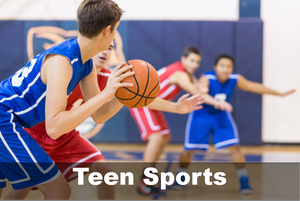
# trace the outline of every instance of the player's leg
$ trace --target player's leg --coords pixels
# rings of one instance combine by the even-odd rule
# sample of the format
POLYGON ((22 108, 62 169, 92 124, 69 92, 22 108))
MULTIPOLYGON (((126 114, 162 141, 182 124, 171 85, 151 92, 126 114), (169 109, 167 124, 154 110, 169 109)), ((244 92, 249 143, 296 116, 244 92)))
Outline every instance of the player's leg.
POLYGON ((183 169, 187 169, 189 165, 192 160, 195 150, 185 150, 180 153, 179 164, 179 168, 183 169))
MULTIPOLYGON (((115 186, 113 185, 108 185, 104 183, 101 183, 103 184, 97 186, 97 191, 98 199, 101 200, 111 200, 115 199, 115 186)), ((97 161, 91 165, 91 171, 94 172, 99 172, 103 175, 104 175, 108 172, 112 172, 113 171, 110 166, 106 163, 104 159, 97 161)))
MULTIPOLYGON (((72 171, 74 167, 90 167, 90 172, 99 172, 103 175, 107 172, 112 171, 108 165, 104 162, 104 158, 99 150, 88 140, 81 136, 78 131, 74 130, 65 135, 65 137, 59 141, 57 145, 53 146, 45 145, 41 144, 43 148, 47 147, 50 152, 50 157, 57 163, 58 167, 61 171, 63 176, 65 177, 68 182, 79 176, 72 171)), ((115 195, 114 190, 114 186, 108 186, 103 183, 100 185, 98 185, 97 190, 98 199, 114 199, 115 195)))
POLYGON ((157 132, 155 133, 150 133, 152 134, 148 136, 148 139, 146 147, 144 151, 143 160, 144 161, 146 166, 148 167, 151 166, 155 166, 156 161, 160 158, 159 157, 168 143, 170 142, 171 138, 172 137, 168 134, 169 135, 162 135, 162 133, 161 132, 157 132))
MULTIPOLYGON (((170 139, 170 131, 163 115, 160 111, 150 110, 147 108, 139 108, 135 109, 130 109, 130 112, 137 124, 141 133, 141 138, 142 136, 143 141, 147 141, 146 149, 144 151, 143 161, 144 163, 144 169, 150 166, 153 167, 167 144, 169 143, 170 139)), ((145 176, 142 172, 141 179, 139 184, 138 191, 141 194, 150 196, 154 197, 159 196, 165 195, 161 192, 159 187, 146 185, 143 180, 145 176)))
POLYGON ((0 147, 1 151, 0 154, 2 159, 5 159, 5 163, 0 163, 0 168, 3 174, 11 184, 13 188, 17 190, 33 186, 42 185, 53 185, 52 192, 45 192, 45 198, 50 199, 64 199, 69 198, 70 192, 67 190, 69 186, 66 181, 60 183, 60 172, 55 164, 52 160, 40 146, 23 128, 19 121, 14 117, 13 113, 0 110, 1 123, 0 126, 0 147))
POLYGON ((2 194, 2 189, 6 187, 6 178, 4 174, 3 174, 1 170, 0 171, 0 199, 2 194))
POLYGON ((252 193, 252 190, 249 184, 249 177, 247 169, 246 170, 245 158, 244 154, 243 154, 239 145, 239 140, 237 128, 235 123, 230 113, 224 112, 223 112, 219 114, 215 125, 214 130, 213 140, 217 149, 224 148, 228 148, 232 156, 232 159, 236 167, 237 171, 237 175, 240 181, 240 193, 243 194, 248 194, 252 193))
POLYGON ((17 190, 11 189, 11 191, 6 195, 5 195, 4 199, 7 200, 22 200, 26 198, 26 197, 29 193, 31 189, 31 187, 27 187, 29 188, 25 188, 17 190))
POLYGON ((40 184, 42 185, 37 185, 37 187, 44 195, 46 200, 47 199, 69 199, 71 194, 71 189, 66 180, 62 174, 60 174, 57 179, 48 183, 40 184))
MULTIPOLYGON (((181 172, 187 172, 187 168, 189 167, 190 162, 191 162, 195 151, 197 150, 206 151, 209 147, 209 136, 211 129, 211 125, 213 121, 213 119, 210 115, 206 114, 203 114, 199 115, 198 112, 191 112, 189 115, 186 127, 185 135, 184 150, 180 155, 179 162, 179 166, 177 170, 177 174, 181 172)), ((181 186, 175 182, 174 189, 182 189, 182 186, 181 186)))

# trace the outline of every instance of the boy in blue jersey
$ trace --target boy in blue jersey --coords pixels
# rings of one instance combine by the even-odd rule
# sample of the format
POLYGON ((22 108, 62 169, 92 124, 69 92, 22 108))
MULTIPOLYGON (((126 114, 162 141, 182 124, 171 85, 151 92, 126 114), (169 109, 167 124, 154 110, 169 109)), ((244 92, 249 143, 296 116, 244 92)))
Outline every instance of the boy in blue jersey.
POLYGON ((131 87, 132 83, 120 83, 125 77, 133 76, 132 72, 126 73, 132 66, 121 68, 122 64, 115 68, 108 80, 107 86, 101 93, 97 84, 96 71, 92 64, 91 58, 99 52, 107 49, 112 41, 122 15, 122 11, 115 2, 108 0, 83 0, 77 11, 77 17, 79 32, 78 38, 65 41, 43 52, 35 57, 23 68, 0 84, 0 196, 6 184, 6 178, 11 183, 14 189, 20 189, 32 186, 37 186, 47 199, 68 199, 71 191, 67 182, 60 172, 55 164, 40 146, 28 133, 24 131, 22 127, 31 127, 45 120, 47 133, 51 138, 56 139, 78 126, 91 115, 97 124, 103 123, 117 112, 123 106, 113 97, 118 87, 131 87), (67 98, 78 84, 80 84, 85 103, 73 110, 66 111, 67 98))
MULTIPOLYGON (((242 90, 260 94, 267 94, 284 97, 295 92, 295 90, 291 90, 283 93, 273 90, 259 83, 252 82, 246 79, 241 75, 233 73, 234 61, 233 57, 225 54, 217 57, 214 66, 214 70, 206 73, 200 77, 201 92, 215 99, 215 103, 204 104, 202 110, 198 110, 190 113, 186 128, 184 148, 185 150, 181 153, 178 171, 179 172, 185 171, 192 159, 195 150, 207 150, 209 147, 209 137, 211 133, 214 144, 217 149, 228 147, 236 166, 237 170, 237 174, 240 180, 240 194, 248 194, 252 192, 252 190, 248 182, 249 178, 245 164, 245 157, 240 148, 237 128, 231 114, 232 108, 229 102, 234 90, 236 87, 242 90), (225 111, 216 108, 215 106, 222 102, 226 105, 225 111)), ((178 184, 173 187, 181 188, 178 184)))

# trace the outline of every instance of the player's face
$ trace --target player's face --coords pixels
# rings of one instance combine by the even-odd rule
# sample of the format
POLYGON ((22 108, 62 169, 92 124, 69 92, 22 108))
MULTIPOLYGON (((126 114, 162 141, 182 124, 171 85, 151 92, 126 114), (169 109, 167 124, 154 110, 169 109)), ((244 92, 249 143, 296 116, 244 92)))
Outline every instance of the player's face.
POLYGON ((113 30, 112 32, 110 26, 108 30, 107 28, 105 31, 106 33, 104 37, 106 37, 101 39, 101 44, 99 45, 100 51, 102 50, 106 50, 110 45, 112 43, 116 33, 117 27, 119 26, 119 22, 117 22, 114 26, 113 30))
POLYGON ((191 53, 186 57, 182 57, 181 61, 186 70, 189 74, 194 74, 195 71, 199 68, 201 60, 201 56, 197 54, 193 53, 191 53))
POLYGON ((109 47, 108 50, 100 52, 96 55, 93 57, 93 61, 94 65, 98 68, 102 68, 105 67, 105 66, 109 60, 111 56, 112 51, 114 47, 114 42, 112 42, 109 47))
POLYGON ((221 58, 218 62, 216 66, 215 67, 215 71, 218 78, 221 82, 223 82, 227 81, 230 75, 233 71, 233 62, 229 59, 225 58, 221 58))

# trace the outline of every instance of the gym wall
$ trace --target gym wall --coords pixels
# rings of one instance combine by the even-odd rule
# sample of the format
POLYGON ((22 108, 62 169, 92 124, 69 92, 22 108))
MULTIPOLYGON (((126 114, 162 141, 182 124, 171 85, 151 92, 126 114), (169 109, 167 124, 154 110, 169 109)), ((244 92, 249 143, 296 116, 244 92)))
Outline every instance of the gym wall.
MULTIPOLYGON (((262 0, 261 14, 264 23, 258 18, 239 18, 239 0, 188 0, 184 2, 175 0, 115 0, 126 11, 118 30, 123 38, 123 49, 126 59, 132 59, 137 58, 147 60, 158 69, 179 59, 183 48, 187 45, 196 45, 203 51, 203 60, 197 75, 211 69, 214 59, 218 54, 226 52, 231 54, 237 59, 235 71, 254 81, 262 81, 269 86, 282 90, 299 85, 299 81, 295 77, 297 73, 291 64, 296 60, 298 47, 295 43, 294 50, 289 47, 280 48, 281 54, 289 56, 285 60, 284 69, 290 68, 287 72, 278 64, 283 62, 274 46, 274 42, 283 45, 288 36, 292 44, 297 38, 295 33, 282 30, 282 26, 288 30, 299 31, 295 23, 286 23, 275 16, 285 13, 274 13, 272 0, 262 0), (278 82, 278 77, 288 73, 296 79, 287 79, 283 82, 278 82)), ((16 4, 16 0, 2 1, 0 3, 0 58, 1 80, 7 77, 24 65, 28 61, 27 44, 27 33, 29 28, 39 26, 51 26, 60 27, 66 30, 76 30, 76 9, 81 1, 77 0, 52 1, 40 0, 24 0, 16 4)), ((238 126, 242 144, 252 144, 257 145, 266 142, 296 142, 300 142, 299 131, 300 125, 290 126, 290 119, 296 119, 296 108, 283 109, 294 103, 295 97, 291 100, 271 97, 264 97, 264 106, 262 111, 261 96, 242 92, 237 90, 233 99, 234 110, 233 115, 238 126), (283 136, 284 131, 285 127, 289 127, 287 135, 283 136), (263 128, 261 125, 263 112, 263 128)), ((92 140, 98 142, 141 142, 139 132, 128 112, 127 108, 123 108, 117 115, 107 122, 103 130, 92 140)), ((173 136, 172 142, 183 142, 186 115, 166 114, 173 136)), ((36 37, 33 44, 35 53, 42 51, 44 42, 53 43, 53 41, 36 37)), ((295 6, 295 12, 291 19, 299 19, 300 14, 296 13, 297 0, 290 0, 295 6)), ((281 4, 287 4, 286 13, 291 6, 282 0, 275 0, 279 9, 281 4)))

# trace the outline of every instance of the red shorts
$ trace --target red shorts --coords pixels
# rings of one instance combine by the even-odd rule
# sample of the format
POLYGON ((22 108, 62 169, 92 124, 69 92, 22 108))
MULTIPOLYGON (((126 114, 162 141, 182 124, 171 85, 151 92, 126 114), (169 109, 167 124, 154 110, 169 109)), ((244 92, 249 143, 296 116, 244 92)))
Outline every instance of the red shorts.
POLYGON ((88 167, 93 163, 99 160, 103 160, 104 158, 101 153, 93 144, 83 137, 82 137, 78 131, 74 130, 62 136, 55 140, 51 139, 46 133, 44 126, 39 124, 31 129, 25 129, 41 146, 51 158, 57 165, 60 170, 65 177, 67 181, 77 178, 77 174, 72 171, 73 167, 88 167))
POLYGON ((143 141, 146 141, 149 135, 159 132, 163 135, 169 135, 170 131, 168 125, 164 116, 162 112, 156 110, 152 110, 145 107, 141 108, 129 108, 130 112, 137 124, 141 133, 141 137, 143 141))

